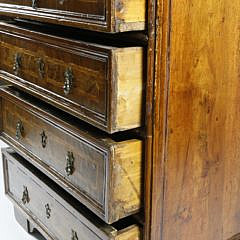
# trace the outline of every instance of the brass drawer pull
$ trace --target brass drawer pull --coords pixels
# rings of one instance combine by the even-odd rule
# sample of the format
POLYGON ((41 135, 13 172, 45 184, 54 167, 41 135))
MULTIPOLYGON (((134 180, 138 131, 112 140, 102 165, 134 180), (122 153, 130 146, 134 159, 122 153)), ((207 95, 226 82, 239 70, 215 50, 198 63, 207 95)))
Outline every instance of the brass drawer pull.
POLYGON ((63 88, 64 90, 64 94, 67 95, 69 94, 72 87, 74 77, 73 72, 71 68, 72 67, 68 67, 64 73, 64 79, 65 79, 63 88))
POLYGON ((32 8, 36 9, 37 7, 37 1, 39 0, 32 0, 32 8))
POLYGON ((41 137, 41 144, 43 148, 45 148, 47 143, 47 134, 46 136, 44 129, 40 135, 41 137))
POLYGON ((23 123, 22 124, 21 120, 19 120, 16 125, 16 139, 19 140, 20 140, 20 139, 23 135, 24 130, 23 123))
POLYGON ((73 153, 68 151, 66 158, 66 163, 67 161, 65 170, 67 174, 67 176, 68 176, 72 175, 74 171, 74 158, 73 153))
POLYGON ((77 232, 73 230, 72 231, 72 235, 71 240, 78 240, 77 232))
POLYGON ((26 186, 23 186, 24 189, 22 197, 22 201, 24 205, 30 202, 30 200, 28 190, 26 186))
POLYGON ((42 58, 38 58, 37 61, 38 72, 41 79, 43 79, 45 74, 45 65, 42 58))
POLYGON ((18 75, 22 65, 22 58, 20 54, 18 53, 17 52, 14 56, 14 58, 13 71, 15 75, 18 75))
POLYGON ((51 210, 49 204, 46 204, 45 206, 46 212, 46 216, 48 220, 51 216, 51 210))

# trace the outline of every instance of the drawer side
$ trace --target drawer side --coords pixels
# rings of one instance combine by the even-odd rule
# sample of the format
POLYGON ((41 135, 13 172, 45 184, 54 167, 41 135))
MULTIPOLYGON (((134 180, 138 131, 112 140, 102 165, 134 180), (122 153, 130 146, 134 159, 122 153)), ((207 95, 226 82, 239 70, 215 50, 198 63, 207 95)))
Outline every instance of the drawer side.
POLYGON ((143 175, 143 160, 143 142, 139 140, 129 140, 116 144, 113 148, 112 152, 113 156, 111 160, 112 162, 112 169, 110 170, 111 178, 112 179, 110 183, 112 192, 110 194, 112 197, 109 203, 109 212, 113 213, 110 217, 109 215, 110 222, 115 222, 120 219, 127 216, 138 212, 142 205, 142 201, 143 181, 142 177, 143 175))

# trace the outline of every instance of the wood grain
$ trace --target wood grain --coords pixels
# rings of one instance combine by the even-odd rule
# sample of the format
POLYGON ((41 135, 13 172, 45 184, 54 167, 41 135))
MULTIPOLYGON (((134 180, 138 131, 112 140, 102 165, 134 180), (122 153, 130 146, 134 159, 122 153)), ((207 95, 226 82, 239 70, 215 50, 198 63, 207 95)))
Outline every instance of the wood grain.
POLYGON ((211 240, 226 240, 240 232, 240 220, 239 216, 240 210, 238 202, 240 197, 240 178, 239 145, 240 141, 238 132, 240 115, 239 106, 240 99, 239 88, 240 36, 239 32, 240 14, 240 1, 196 1, 172 1, 171 14, 170 59, 170 68, 169 75, 170 81, 168 106, 168 125, 167 152, 165 160, 165 194, 163 206, 164 211, 162 240, 200 240, 204 239, 211 240))
POLYGON ((238 149, 239 141, 237 130, 239 126, 239 96, 238 92, 239 84, 239 1, 230 2, 213 0, 208 2, 198 1, 158 1, 150 2, 149 16, 150 40, 148 61, 147 120, 148 134, 146 180, 146 218, 145 239, 158 240, 168 240, 172 239, 183 240, 196 240, 200 239, 215 240, 239 239, 239 208, 237 203, 239 198, 239 153, 238 149), (164 120, 167 125, 163 128, 164 120), (153 66, 153 57, 156 61, 153 66), (163 138, 166 132, 167 136, 163 138))
POLYGON ((126 223, 123 224, 127 227, 120 227, 116 228, 110 225, 105 224, 101 221, 95 218, 92 214, 87 212, 80 204, 76 204, 76 201, 67 195, 52 182, 18 155, 11 150, 4 150, 3 153, 5 180, 8 184, 6 191, 6 193, 13 202, 17 210, 17 218, 25 228, 25 229, 29 231, 29 222, 31 228, 36 228, 40 230, 47 239, 67 239, 72 237, 73 231, 80 237, 80 236, 87 240, 91 240, 100 239, 105 240, 109 239, 126 240, 140 240, 140 227, 126 223), (29 198, 29 202, 24 204, 22 201, 22 194, 23 186, 27 187, 29 198), (46 204, 48 204, 51 210, 49 215, 46 215, 46 204), (28 221, 25 227, 24 218, 28 221))
POLYGON ((144 64, 144 51, 142 47, 120 47, 108 46, 81 41, 75 41, 68 38, 60 38, 56 36, 38 32, 37 28, 31 30, 12 24, 1 23, 0 26, 1 35, 0 40, 0 78, 21 88, 61 109, 110 133, 126 130, 139 127, 143 124, 142 118, 143 118, 144 64), (71 88, 68 94, 64 93, 65 77, 66 73, 70 68, 73 76, 71 88), (21 62, 19 70, 17 73, 13 70, 16 54, 21 57, 21 62), (39 71, 39 58, 44 65, 42 77, 39 71))
POLYGON ((146 114, 145 118, 147 138, 146 139, 145 176, 145 214, 144 239, 149 240, 157 240, 162 239, 161 235, 162 231, 163 213, 164 186, 164 167, 166 151, 166 139, 168 99, 168 86, 169 82, 168 65, 170 61, 168 57, 169 51, 168 47, 170 30, 169 26, 170 20, 170 1, 161 0, 157 1, 149 1, 148 3, 149 39, 147 65, 148 65, 146 97, 146 114))
POLYGON ((132 140, 128 140, 120 143, 114 146, 113 147, 112 169, 111 174, 112 174, 111 179, 112 199, 113 200, 109 200, 109 209, 115 209, 114 212, 119 216, 114 216, 114 219, 120 219, 126 215, 126 213, 136 211, 136 209, 140 209, 142 206, 142 192, 143 186, 142 181, 143 163, 142 159, 143 153, 143 142, 139 141, 132 140), (126 186, 129 186, 127 191, 126 186))
POLYGON ((115 107, 111 107, 117 112, 112 116, 116 116, 112 121, 115 126, 115 129, 128 129, 140 126, 143 124, 143 104, 143 93, 145 88, 144 73, 144 69, 145 65, 144 62, 145 58, 143 48, 141 52, 138 48, 133 48, 129 49, 119 49, 115 51, 113 56, 115 64, 113 68, 115 69, 115 78, 116 88, 112 91, 116 91, 114 95, 116 95, 116 103, 115 107))
POLYGON ((35 105, 32 97, 24 97, 25 95, 10 89, 6 88, 1 90, 2 102, 2 114, 3 128, 1 132, 1 138, 9 144, 32 163, 43 171, 76 198, 89 208, 102 219, 108 223, 112 223, 139 211, 141 207, 142 193, 142 172, 143 144, 141 140, 136 139, 124 140, 112 139, 108 136, 95 132, 91 129, 85 127, 74 118, 72 122, 69 115, 59 114, 35 99, 35 105), (72 153, 73 159, 73 167, 70 175, 66 172, 68 152, 72 153), (16 140, 16 124, 21 121, 23 128, 20 138, 16 140), (43 132, 47 136, 45 148, 42 145, 42 139, 41 135, 43 132))

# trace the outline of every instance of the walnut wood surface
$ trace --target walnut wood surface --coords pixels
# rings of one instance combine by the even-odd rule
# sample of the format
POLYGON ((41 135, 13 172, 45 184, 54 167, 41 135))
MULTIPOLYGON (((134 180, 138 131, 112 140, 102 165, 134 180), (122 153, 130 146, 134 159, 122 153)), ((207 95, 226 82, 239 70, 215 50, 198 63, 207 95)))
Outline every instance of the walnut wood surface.
POLYGON ((151 240, 168 240, 172 239, 181 240, 216 240, 239 239, 240 225, 238 201, 239 197, 239 139, 238 135, 239 121, 239 56, 239 36, 240 8, 239 1, 160 1, 158 3, 158 15, 156 19, 158 27, 157 38, 159 42, 154 48, 156 53, 154 91, 157 97, 153 99, 153 155, 151 164, 152 174, 149 183, 152 187, 148 190, 152 197, 152 204, 147 208, 150 212, 149 229, 151 240), (167 125, 163 130, 159 128, 163 119, 167 125), (164 132, 167 134, 162 144, 156 141, 164 136, 164 132), (164 94, 168 98, 161 98, 164 94), (167 111, 162 110, 167 107, 167 111))
POLYGON ((165 170, 166 183, 165 187, 163 229, 163 239, 192 239, 225 240, 240 232, 240 207, 238 203, 240 196, 239 147, 240 141, 238 132, 240 115, 239 108, 240 97, 239 92, 239 86, 240 36, 239 32, 240 14, 240 1, 219 1, 213 0, 206 2, 196 0, 189 2, 172 1, 171 17, 170 72, 168 123, 167 155, 165 170), (174 228, 168 227, 174 224, 174 228))
POLYGON ((116 132, 138 127, 142 125, 144 75, 143 70, 144 56, 142 47, 114 47, 96 44, 80 41, 75 41, 65 38, 61 38, 51 35, 27 29, 12 24, 0 23, 0 78, 9 82, 68 112, 110 133, 116 132), (71 69, 73 76, 70 92, 66 95, 63 88, 66 81, 65 78, 66 72, 71 69), (21 57, 19 71, 14 71, 14 67, 16 54, 21 57), (39 61, 43 64, 42 71, 39 71, 39 61))
POLYGON ((35 105, 32 98, 23 98, 17 91, 6 89, 1 90, 1 109, 2 129, 1 138, 12 146, 21 154, 51 177, 69 192, 88 207, 101 218, 108 223, 112 223, 124 217, 137 212, 141 208, 142 180, 142 158, 143 150, 142 141, 136 139, 115 141, 104 135, 97 135, 86 129, 78 124, 62 119, 47 107, 41 107, 41 104, 35 105), (72 153, 74 160, 72 173, 69 176, 66 171, 68 152, 72 153), (21 121, 23 128, 20 138, 16 140, 16 127, 19 121, 21 121), (46 143, 42 146, 42 137, 43 131, 46 138, 46 143))
MULTIPOLYGON (((73 231, 76 232, 78 238, 83 238, 87 240, 91 240, 100 239, 105 240, 109 239, 126 240, 140 240, 141 236, 141 232, 139 226, 125 223, 125 227, 116 227, 104 224, 103 222, 95 218, 89 213, 85 212, 84 208, 80 206, 70 202, 74 200, 64 195, 64 192, 59 190, 52 182, 18 155, 11 150, 3 150, 4 171, 6 187, 6 193, 17 208, 17 217, 23 225, 24 216, 28 216, 27 219, 34 223, 31 227, 36 227, 49 239, 71 239, 73 236, 73 231), (29 201, 24 204, 22 200, 23 191, 27 187, 28 193, 29 201), (46 209, 46 205, 48 205, 51 213, 47 214, 46 209)), ((24 228, 29 231, 29 226, 24 228)))
POLYGON ((146 144, 145 167, 145 195, 144 206, 145 214, 144 237, 145 240, 161 240, 162 221, 163 205, 162 207, 163 193, 164 171, 166 128, 168 81, 168 57, 169 23, 169 18, 170 8, 169 1, 162 0, 156 1, 148 0, 148 33, 149 39, 148 50, 147 67, 146 112, 145 120, 146 130, 146 144))
POLYGON ((37 0, 36 3, 36 8, 32 8, 32 1, 24 0, 25 1, 9 0, 2 0, 0 3, 0 14, 15 17, 19 17, 27 19, 69 26, 98 31, 115 33, 120 32, 143 30, 145 29, 146 1, 144 0, 133 0, 129 1, 123 0, 98 0, 94 1, 80 0, 65 0, 60 1, 56 0, 51 1, 37 0))

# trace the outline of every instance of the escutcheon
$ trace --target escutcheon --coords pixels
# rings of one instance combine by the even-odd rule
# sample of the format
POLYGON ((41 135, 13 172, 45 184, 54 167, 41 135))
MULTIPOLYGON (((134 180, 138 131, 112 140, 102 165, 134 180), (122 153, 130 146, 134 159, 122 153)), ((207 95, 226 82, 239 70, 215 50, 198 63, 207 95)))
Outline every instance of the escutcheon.
POLYGON ((69 176, 73 174, 74 170, 74 157, 72 152, 68 151, 67 155, 66 156, 66 166, 65 170, 67 174, 67 176, 69 176))
POLYGON ((47 220, 48 219, 51 217, 51 209, 49 205, 50 204, 46 204, 45 207, 47 220))
POLYGON ((22 64, 22 58, 20 54, 18 53, 17 52, 14 56, 14 58, 13 71, 15 75, 18 75, 20 71, 22 64))
POLYGON ((30 202, 30 200, 28 190, 26 186, 23 186, 24 190, 23 189, 22 201, 24 205, 30 202))
POLYGON ((19 120, 16 125, 16 139, 19 140, 20 140, 20 139, 23 135, 24 129, 23 124, 21 120, 19 120))
POLYGON ((41 137, 41 144, 43 148, 45 148, 47 144, 47 134, 46 136, 44 129, 40 135, 41 137))
POLYGON ((63 88, 64 90, 64 94, 67 95, 70 93, 72 86, 74 77, 73 72, 71 68, 72 67, 68 67, 64 73, 64 79, 65 79, 63 88))

